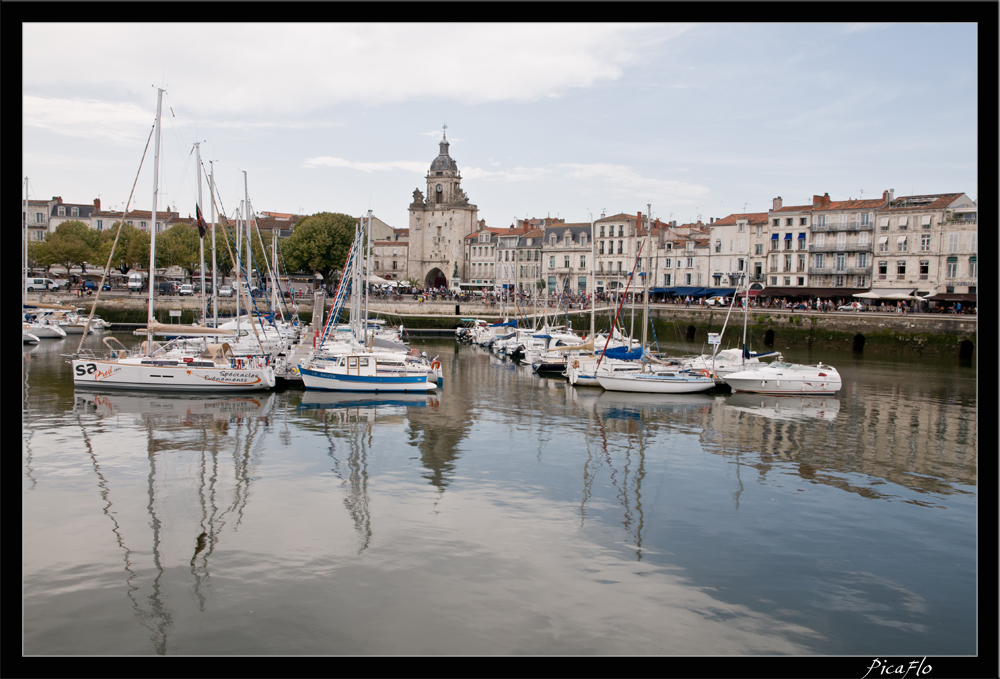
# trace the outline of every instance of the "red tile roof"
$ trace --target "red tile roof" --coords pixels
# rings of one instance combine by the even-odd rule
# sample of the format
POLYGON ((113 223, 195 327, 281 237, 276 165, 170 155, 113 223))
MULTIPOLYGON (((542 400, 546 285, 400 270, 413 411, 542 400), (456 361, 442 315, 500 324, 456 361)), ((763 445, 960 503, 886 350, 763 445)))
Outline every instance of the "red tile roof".
POLYGON ((734 213, 714 222, 709 226, 728 225, 736 225, 738 220, 745 219, 751 224, 766 224, 768 221, 768 213, 734 213))
POLYGON ((884 207, 881 211, 923 210, 931 210, 942 209, 964 194, 960 193, 949 193, 947 194, 937 194, 906 196, 902 196, 894 198, 892 207, 884 207), (913 200, 928 199, 936 199, 925 204, 915 205, 899 205, 901 203, 913 200))
POLYGON ((828 205, 812 208, 814 212, 823 211, 850 210, 867 209, 876 209, 884 206, 884 202, 881 198, 868 200, 857 200, 853 199, 838 201, 831 201, 828 205))

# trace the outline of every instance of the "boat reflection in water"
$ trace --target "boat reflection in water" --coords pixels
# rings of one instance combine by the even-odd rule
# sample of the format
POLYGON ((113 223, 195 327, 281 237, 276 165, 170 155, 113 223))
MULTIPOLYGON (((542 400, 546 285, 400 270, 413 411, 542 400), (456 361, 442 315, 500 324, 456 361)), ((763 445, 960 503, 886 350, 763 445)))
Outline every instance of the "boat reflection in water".
POLYGON ((161 393, 154 396, 144 391, 120 391, 100 393, 92 390, 77 390, 75 394, 76 408, 103 417, 115 416, 164 417, 174 419, 181 417, 191 418, 195 417, 227 420, 233 417, 267 417, 274 411, 275 392, 240 395, 219 395, 214 397, 195 393, 161 393))
POLYGON ((256 479, 263 441, 275 407, 276 395, 273 391, 251 395, 151 394, 147 391, 100 393, 90 389, 75 392, 73 409, 100 491, 104 514, 111 523, 123 565, 115 570, 138 623, 147 631, 154 653, 166 655, 174 622, 190 593, 203 614, 212 598, 210 566, 213 554, 227 531, 235 531, 245 518, 252 484, 256 479), (178 585, 185 595, 178 598, 178 585))
POLYGON ((373 408, 381 406, 424 407, 437 405, 439 399, 436 395, 425 393, 387 393, 366 395, 366 393, 308 390, 303 393, 298 409, 314 409, 323 410, 343 408, 373 408))
POLYGON ((746 393, 740 392, 732 395, 725 399, 725 405, 742 412, 772 419, 793 421, 813 418, 831 421, 836 420, 840 407, 840 401, 838 397, 780 396, 746 393))

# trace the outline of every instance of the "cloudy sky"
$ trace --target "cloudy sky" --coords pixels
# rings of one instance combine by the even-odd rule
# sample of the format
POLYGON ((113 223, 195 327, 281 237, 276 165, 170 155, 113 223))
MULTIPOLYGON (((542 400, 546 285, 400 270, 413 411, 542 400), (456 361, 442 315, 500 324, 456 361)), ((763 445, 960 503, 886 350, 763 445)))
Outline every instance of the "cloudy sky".
MULTIPOLYGON (((243 198, 245 170, 251 203, 257 211, 373 213, 395 227, 408 226, 407 208, 437 152, 443 124, 467 194, 489 226, 506 228, 516 218, 554 216, 586 222, 591 214, 646 211, 680 223, 738 212, 766 211, 776 195, 789 206, 826 192, 834 199, 873 197, 892 187, 898 195, 962 190, 977 200, 977 27, 973 24, 356 24, 23 24, 23 170, 31 197, 87 203, 100 196, 103 208, 124 209, 155 115, 157 87, 165 88, 159 204, 193 214, 198 181, 192 146, 200 140, 204 165, 213 160, 222 206, 231 214, 243 198)), ((151 150, 139 179, 133 206, 149 210, 152 191, 151 150)))

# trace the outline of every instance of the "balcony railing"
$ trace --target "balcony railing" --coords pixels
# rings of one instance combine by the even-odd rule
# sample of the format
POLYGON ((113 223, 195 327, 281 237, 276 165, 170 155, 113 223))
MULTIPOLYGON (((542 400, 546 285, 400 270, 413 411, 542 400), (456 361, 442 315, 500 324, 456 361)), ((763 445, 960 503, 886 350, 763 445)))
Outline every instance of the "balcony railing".
POLYGON ((825 225, 814 224, 809 227, 812 232, 825 232, 848 231, 873 231, 873 223, 863 224, 856 220, 851 220, 843 223, 835 222, 829 222, 825 225))
POLYGON ((810 252, 872 252, 872 242, 866 244, 850 243, 837 244, 839 243, 818 245, 814 244, 810 244, 810 252))
POLYGON ((868 275, 872 272, 870 267, 847 267, 840 269, 832 267, 822 267, 824 268, 808 267, 808 275, 868 275))

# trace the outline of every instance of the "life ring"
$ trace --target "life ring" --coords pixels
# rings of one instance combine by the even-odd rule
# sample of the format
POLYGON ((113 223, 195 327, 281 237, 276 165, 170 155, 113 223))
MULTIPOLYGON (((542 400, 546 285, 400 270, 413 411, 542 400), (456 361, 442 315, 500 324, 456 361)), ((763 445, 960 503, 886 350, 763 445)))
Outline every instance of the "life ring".
POLYGON ((441 362, 436 360, 431 362, 430 366, 432 370, 436 370, 440 368, 441 366, 441 362))
POLYGON ((415 349, 411 349, 410 352, 410 356, 416 356, 418 355, 418 351, 415 349))
POLYGON ((710 377, 710 374, 708 370, 703 369, 701 370, 700 370, 698 374, 703 377, 710 377))
POLYGON ((581 366, 580 365, 578 360, 574 360, 572 364, 573 369, 577 369, 581 366))

